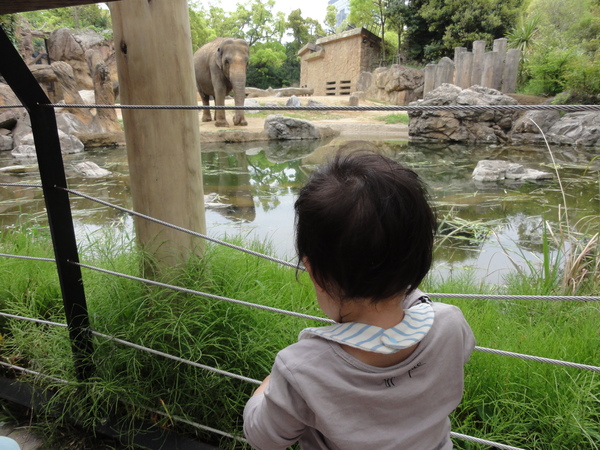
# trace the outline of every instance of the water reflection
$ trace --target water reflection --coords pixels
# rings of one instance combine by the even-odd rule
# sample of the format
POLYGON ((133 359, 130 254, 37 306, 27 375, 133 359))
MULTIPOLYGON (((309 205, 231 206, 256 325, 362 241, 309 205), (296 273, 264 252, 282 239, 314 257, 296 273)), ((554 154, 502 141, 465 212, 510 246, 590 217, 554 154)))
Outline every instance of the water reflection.
MULTIPOLYGON (((541 254, 545 223, 551 229, 559 230, 559 217, 563 212, 563 194, 556 180, 543 183, 474 183, 471 174, 478 161, 484 159, 501 159, 520 163, 532 169, 553 171, 552 160, 546 148, 417 144, 399 141, 354 143, 355 146, 368 145, 411 167, 427 180, 441 218, 450 217, 469 225, 442 243, 436 255, 436 271, 443 276, 465 267, 473 268, 479 278, 499 283, 503 274, 512 269, 514 263, 525 266, 541 254)), ((312 170, 340 146, 341 142, 291 141, 238 144, 203 144, 204 186, 205 194, 212 194, 215 201, 207 210, 207 230, 215 237, 241 234, 247 237, 270 241, 279 257, 293 258, 293 204, 296 193, 312 170)), ((64 156, 69 187, 126 208, 131 208, 126 151, 122 149, 106 149, 64 156), (77 175, 72 166, 87 159, 112 172, 108 178, 90 179, 77 175)), ((588 227, 598 227, 600 204, 598 185, 599 163, 592 154, 580 149, 561 148, 553 149, 567 200, 569 222, 572 228, 584 233, 588 227)), ((26 187, 0 187, 0 226, 10 226, 25 218, 44 222, 45 215, 41 189, 26 187)), ((72 200, 77 233, 80 238, 105 226, 116 227, 126 233, 133 233, 132 218, 116 210, 73 195, 72 200)), ((40 183, 36 168, 17 173, 0 172, 0 183, 40 183)), ((9 153, 0 153, 0 167, 18 164, 9 153)))

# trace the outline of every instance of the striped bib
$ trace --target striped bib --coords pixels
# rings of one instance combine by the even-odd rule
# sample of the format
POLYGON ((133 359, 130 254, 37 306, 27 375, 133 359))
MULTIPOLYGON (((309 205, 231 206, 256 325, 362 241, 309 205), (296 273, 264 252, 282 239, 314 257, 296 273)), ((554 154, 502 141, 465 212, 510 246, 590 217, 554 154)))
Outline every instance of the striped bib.
POLYGON ((421 341, 431 328, 434 321, 434 311, 430 303, 420 303, 404 311, 405 315, 402 321, 394 327, 386 329, 377 326, 351 322, 331 325, 332 326, 306 328, 300 332, 299 340, 314 337, 319 337, 363 350, 385 354, 390 354, 409 347, 421 341))

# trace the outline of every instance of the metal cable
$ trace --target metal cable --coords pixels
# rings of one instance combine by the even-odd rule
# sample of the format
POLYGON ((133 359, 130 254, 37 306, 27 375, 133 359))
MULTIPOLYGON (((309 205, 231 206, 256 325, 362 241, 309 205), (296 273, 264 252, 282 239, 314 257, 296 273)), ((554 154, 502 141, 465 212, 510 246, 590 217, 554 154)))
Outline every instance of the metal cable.
MULTIPOLYGON (((255 256, 283 265, 293 268, 298 268, 295 264, 251 250, 214 238, 208 236, 204 234, 193 231, 187 229, 146 215, 135 211, 118 206, 97 198, 88 195, 72 189, 61 187, 57 187, 57 188, 87 199, 116 209, 121 211, 150 221, 203 239, 255 256)), ((305 270, 304 268, 300 267, 299 270, 305 270)))
MULTIPOLYGON (((38 105, 44 107, 63 108, 98 109, 129 109, 152 110, 251 110, 278 111, 282 110, 291 111, 297 110, 304 111, 393 111, 419 112, 440 111, 486 111, 491 109, 502 111, 518 111, 541 110, 576 112, 577 111, 600 111, 600 105, 471 105, 416 105, 410 106, 404 105, 382 106, 330 106, 326 105, 318 106, 289 106, 281 105, 263 106, 259 105, 253 106, 181 105, 117 105, 95 104, 71 104, 49 103, 38 105)), ((20 103, 11 105, 0 105, 0 109, 17 108, 25 108, 20 103)))
POLYGON ((427 293, 427 295, 431 297, 444 298, 467 299, 477 299, 500 300, 538 300, 561 301, 587 301, 596 302, 600 301, 600 297, 594 296, 554 296, 532 295, 502 295, 480 294, 462 294, 440 293, 427 293))
MULTIPOLYGON (((141 407, 145 410, 168 418, 174 421, 184 423, 199 429, 217 434, 246 443, 248 441, 242 437, 238 436, 204 425, 183 418, 175 415, 170 415, 162 411, 141 407)), ((454 432, 450 432, 451 436, 460 439, 474 442, 502 449, 513 450, 524 450, 519 448, 506 445, 454 432)), ((49 379, 55 382, 63 384, 69 384, 70 382, 66 380, 54 377, 35 371, 0 361, 0 366, 38 377, 49 379)))
POLYGON ((127 341, 92 330, 90 330, 90 334, 127 346, 169 359, 182 363, 190 365, 194 367, 209 371, 247 382, 260 385, 261 381, 257 380, 230 372, 215 368, 202 364, 175 356, 127 341))
POLYGON ((12 183, 0 183, 0 186, 11 187, 26 187, 37 188, 41 188, 44 187, 40 184, 32 184, 12 183))
POLYGON ((66 328, 69 326, 66 324, 55 322, 48 321, 40 319, 30 318, 28 317, 15 315, 3 312, 0 312, 0 316, 33 322, 41 324, 62 327, 66 328))
POLYGON ((57 261, 53 258, 47 258, 28 256, 16 255, 0 253, 0 257, 5 257, 10 258, 21 259, 39 261, 51 262, 55 262, 57 261))
POLYGON ((490 353, 504 356, 508 356, 526 360, 528 360, 564 366, 585 370, 600 372, 600 367, 577 363, 570 362, 559 360, 517 353, 494 349, 476 346, 474 349, 483 352, 490 353))
POLYGON ((216 295, 181 287, 160 282, 146 279, 104 269, 81 263, 70 261, 69 262, 80 267, 104 273, 111 275, 136 281, 177 291, 231 303, 283 314, 305 319, 313 320, 331 324, 337 323, 330 319, 310 315, 281 309, 230 298, 216 295))
POLYGON ((451 436, 456 438, 465 440, 477 443, 482 444, 501 449, 512 450, 524 450, 524 449, 494 442, 487 440, 466 435, 459 433, 454 432, 450 432, 451 436))
POLYGON ((0 361, 0 366, 2 366, 9 369, 18 371, 26 374, 44 378, 63 384, 68 384, 69 381, 62 379, 54 377, 35 371, 18 366, 0 361))
MULTIPOLYGON (((191 361, 127 341, 92 330, 89 330, 91 334, 133 348, 182 363, 206 370, 253 384, 260 385, 261 381, 222 370, 191 361)), ((600 367, 596 367, 550 359, 479 347, 475 347, 475 350, 497 354, 505 356, 511 356, 541 362, 547 362, 577 368, 598 371, 600 372, 600 367)), ((462 434, 451 432, 453 437, 470 441, 502 449, 517 450, 522 450, 522 449, 462 434)), ((207 431, 211 431, 224 436, 239 440, 240 438, 225 432, 208 427, 176 416, 172 416, 156 411, 158 413, 207 431)), ((0 313, 0 315, 25 320, 53 325, 67 326, 63 324, 16 316, 4 313, 0 313)), ((37 372, 0 362, 0 365, 6 366, 20 370, 26 373, 41 375, 37 372)), ((43 375, 44 376, 65 383, 66 381, 43 375)))

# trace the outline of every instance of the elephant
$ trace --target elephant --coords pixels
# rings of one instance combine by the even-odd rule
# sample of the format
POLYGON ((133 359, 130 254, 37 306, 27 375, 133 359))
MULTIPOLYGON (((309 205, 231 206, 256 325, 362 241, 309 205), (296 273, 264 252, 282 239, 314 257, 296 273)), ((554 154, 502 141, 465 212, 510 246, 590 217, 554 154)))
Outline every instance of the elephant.
MULTIPOLYGON (((224 106, 225 97, 233 90, 236 106, 243 106, 245 99, 246 72, 249 58, 249 47, 246 41, 242 39, 219 37, 200 47, 195 53, 193 57, 197 88, 204 106, 208 106, 210 96, 214 97, 215 106, 224 106)), ((215 127, 229 127, 224 110, 215 110, 215 127)), ((236 110, 233 119, 234 125, 247 126, 243 110, 236 110)), ((211 122, 211 113, 209 109, 203 109, 202 122, 211 122)))

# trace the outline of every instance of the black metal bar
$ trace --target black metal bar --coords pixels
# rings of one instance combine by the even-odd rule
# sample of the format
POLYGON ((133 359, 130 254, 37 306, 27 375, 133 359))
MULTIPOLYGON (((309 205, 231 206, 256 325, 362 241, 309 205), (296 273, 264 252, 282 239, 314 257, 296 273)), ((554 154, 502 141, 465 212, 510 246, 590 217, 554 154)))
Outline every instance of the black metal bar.
POLYGON ((93 350, 89 328, 89 320, 80 267, 68 261, 79 262, 78 254, 68 193, 61 189, 67 186, 54 108, 42 106, 50 101, 7 36, 0 26, 0 73, 26 108, 30 116, 42 185, 56 260, 66 319, 68 325, 77 378, 84 380, 91 375, 93 368, 89 356, 93 350))

